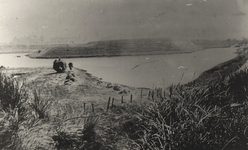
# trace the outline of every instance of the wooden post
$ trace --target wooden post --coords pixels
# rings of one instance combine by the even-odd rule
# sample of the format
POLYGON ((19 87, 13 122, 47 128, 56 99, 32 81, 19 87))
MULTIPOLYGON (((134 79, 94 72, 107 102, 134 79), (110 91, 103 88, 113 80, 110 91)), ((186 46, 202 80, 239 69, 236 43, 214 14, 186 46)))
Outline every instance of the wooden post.
POLYGON ((152 92, 152 100, 154 100, 154 89, 152 92))
POLYGON ((159 88, 158 97, 161 98, 161 88, 159 88))
POLYGON ((114 103, 114 98, 112 98, 112 106, 110 107, 113 107, 114 103))
POLYGON ((131 93, 130 99, 130 103, 132 103, 132 95, 131 93))
POLYGON ((154 94, 156 97, 157 88, 156 90, 156 86, 154 90, 154 94))
POLYGON ((122 94, 121 103, 123 103, 123 96, 122 94))
POLYGON ((159 94, 159 89, 157 89, 156 92, 157 97, 160 97, 158 96, 159 94))
POLYGON ((92 110, 94 114, 94 104, 92 102, 92 110))
POLYGON ((142 99, 142 88, 141 90, 141 101, 142 99))
POLYGON ((111 97, 109 97, 107 107, 107 111, 108 113, 110 103, 111 97))
POLYGON ((163 89, 161 89, 161 98, 163 98, 163 89))
POLYGON ((85 111, 86 103, 84 103, 84 113, 85 111))

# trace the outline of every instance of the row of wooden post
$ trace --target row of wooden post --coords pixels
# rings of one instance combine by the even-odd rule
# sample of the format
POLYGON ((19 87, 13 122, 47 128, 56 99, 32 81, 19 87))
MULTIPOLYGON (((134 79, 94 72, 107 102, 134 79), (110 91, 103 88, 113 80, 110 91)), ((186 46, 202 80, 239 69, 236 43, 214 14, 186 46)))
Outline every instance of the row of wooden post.
MULTIPOLYGON (((111 101, 111 97, 109 97, 107 107, 107 112, 109 110, 111 101)), ((114 103, 115 99, 113 98, 112 97, 112 102, 111 107, 115 106, 114 105, 114 103)), ((124 103, 123 94, 121 98, 121 103, 124 103)), ((130 99, 130 103, 132 103, 133 97, 132 99, 132 95, 131 93, 130 99)))
MULTIPOLYGON (((162 88, 155 88, 155 90, 149 91, 148 96, 148 101, 151 97, 152 100, 154 100, 154 96, 158 96, 156 97, 161 98, 165 97, 165 91, 163 92, 162 88)), ((112 99, 112 104, 111 101, 111 97, 109 97, 107 107, 107 111, 108 111, 110 107, 110 103, 111 103, 111 107, 115 106, 114 105, 114 103, 115 99, 113 97, 112 99)), ((130 98, 130 102, 131 104, 133 100, 133 96, 131 93, 130 98)), ((143 96, 143 92, 141 88, 141 97, 140 97, 142 101, 143 96)), ((92 112, 94 112, 94 105, 93 103, 91 104, 92 108, 92 112)), ((123 94, 121 98, 121 103, 124 103, 123 94)), ((84 106, 84 112, 86 109, 86 103, 84 103, 83 108, 84 106)))
MULTIPOLYGON (((111 97, 109 97, 107 107, 107 112, 109 110, 111 101, 111 97)), ((115 106, 114 105, 114 103, 115 99, 113 98, 112 97, 112 102, 111 107, 115 106)), ((94 114, 94 105, 95 104, 91 103, 92 111, 94 114)), ((84 111, 85 113, 86 107, 86 103, 83 104, 84 111)), ((123 94, 121 98, 121 103, 124 103, 123 98, 123 94)), ((132 103, 132 94, 130 97, 130 103, 132 103)))
MULTIPOLYGON (((162 88, 155 88, 155 90, 149 91, 148 98, 149 100, 151 98, 153 101, 155 97, 153 96, 156 96, 158 98, 165 98, 166 95, 165 90, 164 92, 162 88)), ((141 92, 142 94, 142 91, 141 92)))
MULTIPOLYGON (((94 104, 92 102, 91 105, 93 114, 95 112, 94 109, 94 104)), ((86 103, 83 104, 84 111, 85 113, 86 107, 86 103)))

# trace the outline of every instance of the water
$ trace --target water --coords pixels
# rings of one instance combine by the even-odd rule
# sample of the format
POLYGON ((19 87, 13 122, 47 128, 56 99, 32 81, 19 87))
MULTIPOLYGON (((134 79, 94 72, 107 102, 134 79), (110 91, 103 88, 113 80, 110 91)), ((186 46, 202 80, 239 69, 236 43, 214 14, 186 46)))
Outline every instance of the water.
MULTIPOLYGON (((137 87, 146 87, 151 88, 155 86, 158 87, 166 87, 172 84, 182 83, 186 83, 198 77, 202 72, 211 68, 221 63, 231 59, 237 55, 234 53, 237 49, 232 47, 230 48, 218 48, 205 50, 192 53, 184 54, 157 55, 147 56, 125 56, 121 57, 83 58, 78 58, 62 59, 68 63, 72 61, 74 67, 86 70, 93 75, 101 78, 105 81, 127 85, 137 87)), ((31 59, 25 56, 27 54, 0 54, 0 66, 2 65, 6 67, 52 67, 54 59, 31 59)))

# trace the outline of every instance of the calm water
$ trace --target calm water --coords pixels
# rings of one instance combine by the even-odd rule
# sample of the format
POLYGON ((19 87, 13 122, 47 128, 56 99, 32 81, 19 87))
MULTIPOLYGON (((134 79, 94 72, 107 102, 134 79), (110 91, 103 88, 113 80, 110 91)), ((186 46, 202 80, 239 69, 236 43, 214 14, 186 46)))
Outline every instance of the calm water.
MULTIPOLYGON (((68 63, 72 61, 74 67, 83 69, 97 77, 101 77, 105 81, 127 85, 137 87, 145 87, 152 88, 153 86, 160 87, 166 87, 172 84, 183 83, 188 82, 198 77, 202 72, 211 68, 221 63, 231 59, 237 55, 235 54, 236 48, 226 48, 210 49, 193 53, 185 54, 158 55, 146 56, 132 56, 114 57, 92 58, 84 58, 62 59, 68 63)), ((0 54, 0 66, 2 65, 6 67, 52 67, 54 59, 31 59, 25 56, 27 54, 0 54), (17 58, 17 55, 22 56, 17 58)))

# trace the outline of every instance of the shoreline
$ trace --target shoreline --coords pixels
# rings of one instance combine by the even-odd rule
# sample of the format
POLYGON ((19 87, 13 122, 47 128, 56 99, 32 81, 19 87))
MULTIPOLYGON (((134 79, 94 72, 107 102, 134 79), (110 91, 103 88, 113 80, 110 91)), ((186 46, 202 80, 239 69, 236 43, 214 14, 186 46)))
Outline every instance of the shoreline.
MULTIPOLYGON (((146 54, 132 54, 116 55, 102 55, 96 56, 98 55, 84 56, 79 56, 81 55, 73 56, 51 56, 37 57, 33 57, 28 54, 24 56, 30 57, 28 58, 33 59, 49 59, 64 58, 91 58, 100 57, 98 58, 107 57, 119 57, 134 56, 141 56, 156 55, 165 55, 180 54, 187 54, 197 52, 197 51, 193 51, 191 52, 176 52, 162 53, 158 53, 154 54, 156 53, 146 54)), ((198 50, 198 51, 202 51, 203 50, 198 50)), ((206 50, 208 49, 203 49, 206 50)))
MULTIPOLYGON (((129 54, 113 55, 91 55, 87 56, 77 55, 71 55, 71 56, 69 55, 65 56, 61 55, 55 56, 32 56, 28 55, 32 53, 30 53, 24 56, 30 57, 28 58, 32 59, 49 59, 66 58, 94 58, 98 57, 100 58, 107 57, 105 58, 110 57, 118 57, 135 56, 140 56, 157 55, 165 55, 182 54, 188 54, 196 52, 203 51, 211 49, 215 49, 228 48, 232 48, 230 47, 236 48, 233 46, 228 46, 224 47, 220 47, 210 48, 205 48, 194 51, 175 51, 160 53, 155 53, 141 54, 143 53, 135 54, 129 54)), ((238 51, 238 48, 237 49, 238 51)))

